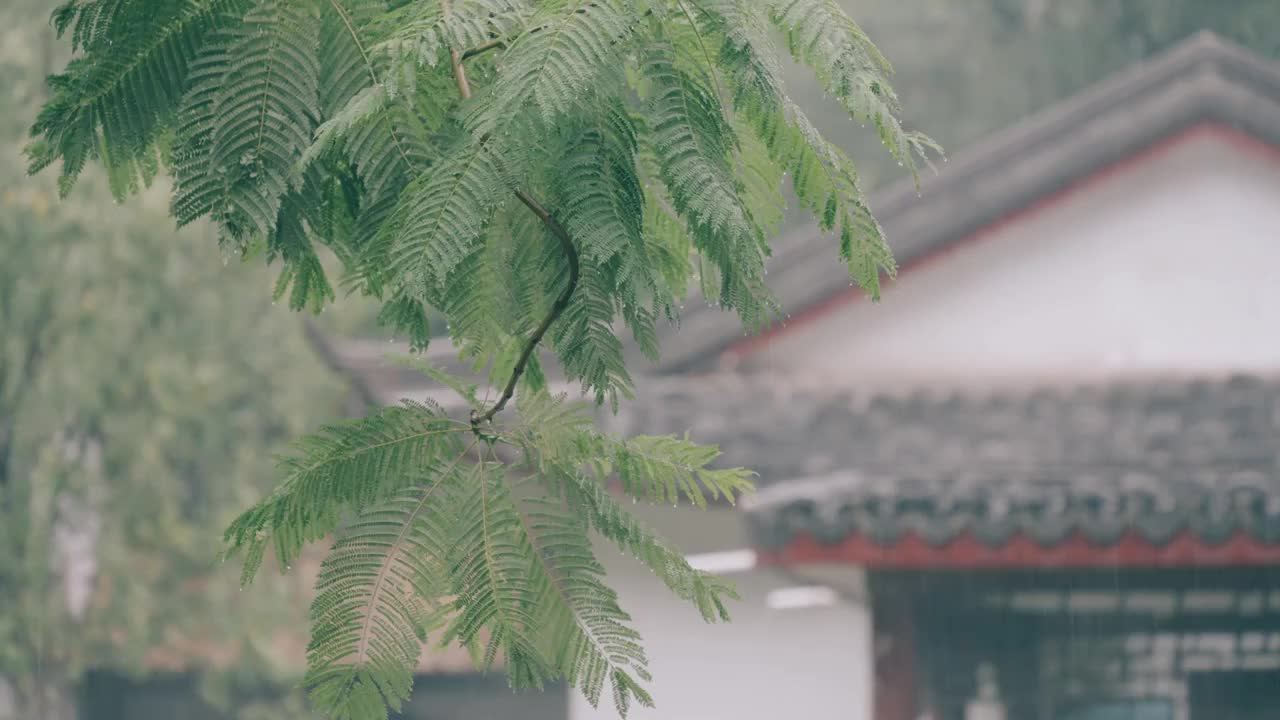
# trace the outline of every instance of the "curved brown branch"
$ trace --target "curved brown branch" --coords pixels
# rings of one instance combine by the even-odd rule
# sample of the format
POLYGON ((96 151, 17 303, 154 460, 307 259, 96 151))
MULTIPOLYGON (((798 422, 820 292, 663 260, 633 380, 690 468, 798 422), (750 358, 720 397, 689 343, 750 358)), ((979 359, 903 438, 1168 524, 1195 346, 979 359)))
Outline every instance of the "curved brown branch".
POLYGON ((462 53, 461 60, 467 60, 480 55, 486 52, 494 49, 505 48, 505 42, 500 39, 494 39, 478 46, 474 48, 469 49, 462 53))
POLYGON ((569 264, 569 277, 566 285, 541 323, 527 341, 500 398, 493 407, 481 414, 472 414, 472 429, 478 432, 480 424, 489 421, 504 408, 514 394, 516 385, 522 376, 533 353, 553 323, 567 309, 580 277, 580 262, 578 253, 568 232, 537 200, 524 190, 517 190, 515 194, 548 228, 559 241, 569 264))
MULTIPOLYGON (((477 436, 482 436, 481 425, 491 421, 496 414, 502 411, 513 396, 518 382, 523 375, 534 352, 553 323, 567 308, 580 278, 580 264, 578 252, 568 231, 538 200, 525 190, 516 190, 515 195, 527 208, 537 216, 560 243, 569 265, 569 276, 567 284, 544 319, 528 339, 516 363, 501 396, 493 406, 483 413, 471 412, 471 428, 477 436)), ((471 98, 471 90, 462 62, 466 55, 455 48, 450 51, 453 72, 458 89, 464 99, 471 98)))

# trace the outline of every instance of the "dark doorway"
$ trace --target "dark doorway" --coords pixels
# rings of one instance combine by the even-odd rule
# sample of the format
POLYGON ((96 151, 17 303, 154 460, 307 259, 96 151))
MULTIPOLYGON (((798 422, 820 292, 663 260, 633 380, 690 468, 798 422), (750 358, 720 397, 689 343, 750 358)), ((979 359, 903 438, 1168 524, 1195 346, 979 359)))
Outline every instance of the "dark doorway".
POLYGON ((1172 720, 1174 716, 1172 704, 1167 700, 1128 700, 1124 701, 1112 701, 1084 704, 1070 710, 1060 716, 1062 720, 1172 720))
POLYGON ((1190 720, 1260 720, 1280 717, 1280 671, 1260 672, 1223 672, 1199 673, 1191 675, 1189 684, 1190 720))
POLYGON ((88 672, 82 686, 82 699, 81 720, 170 720, 175 717, 184 720, 223 720, 225 716, 201 699, 194 677, 183 674, 157 674, 145 679, 134 679, 106 671, 88 672))
POLYGON ((415 679, 412 697, 405 705, 401 713, 391 715, 394 720, 564 720, 569 716, 569 692, 563 684, 553 684, 542 690, 514 692, 509 686, 505 673, 498 672, 489 674, 423 675, 415 679))

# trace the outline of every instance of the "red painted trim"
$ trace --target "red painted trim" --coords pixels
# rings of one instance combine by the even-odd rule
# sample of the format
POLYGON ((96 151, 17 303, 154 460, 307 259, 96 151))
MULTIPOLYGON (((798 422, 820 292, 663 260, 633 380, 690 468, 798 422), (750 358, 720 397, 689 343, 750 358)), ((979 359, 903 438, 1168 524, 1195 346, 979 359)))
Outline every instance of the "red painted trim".
MULTIPOLYGON (((1137 167, 1167 154, 1177 147, 1194 140, 1208 137, 1222 141, 1250 154, 1256 154, 1280 166, 1280 148, 1234 127, 1215 122, 1194 125, 1160 140, 1122 159, 1115 161, 1059 190, 1047 194, 1027 205, 1003 216, 979 230, 903 264, 898 277, 944 259, 952 253, 991 238, 1012 225, 1027 221, 1048 209, 1137 167)), ((758 334, 736 342, 723 352, 721 358, 730 366, 767 347, 773 340, 830 315, 835 311, 851 303, 862 301, 867 297, 860 288, 851 287, 794 313, 785 325, 776 325, 758 334)))
POLYGON ((945 545, 933 546, 916 534, 908 534, 892 545, 879 545, 862 535, 853 535, 838 544, 824 545, 805 533, 780 550, 757 550, 761 565, 850 564, 877 569, 997 569, 1028 568, 1104 568, 1246 566, 1280 566, 1280 545, 1268 545, 1241 532, 1220 545, 1205 544, 1186 531, 1164 544, 1158 546, 1130 531, 1112 545, 1097 546, 1077 532, 1058 544, 1046 547, 1021 534, 1014 535, 1002 545, 990 547, 966 532, 945 545))

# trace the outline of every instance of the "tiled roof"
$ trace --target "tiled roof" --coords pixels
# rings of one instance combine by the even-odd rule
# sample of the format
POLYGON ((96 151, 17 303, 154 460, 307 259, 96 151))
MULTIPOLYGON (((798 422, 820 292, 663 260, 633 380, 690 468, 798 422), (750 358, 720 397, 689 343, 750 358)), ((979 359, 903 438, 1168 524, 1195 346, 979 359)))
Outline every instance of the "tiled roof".
MULTIPOLYGON (((1072 97, 953 155, 936 175, 925 173, 920 194, 909 178, 875 193, 869 200, 899 264, 906 266, 941 250, 991 224, 1178 133, 1202 124, 1227 126, 1268 143, 1280 145, 1280 64, 1249 52, 1208 32, 1201 32, 1159 56, 1133 66, 1072 97)), ((847 271, 836 259, 836 242, 810 225, 776 241, 770 262, 768 285, 792 316, 850 290, 847 271)), ((678 330, 663 328, 661 371, 669 373, 714 368, 720 354, 742 339, 741 324, 735 316, 707 306, 695 298, 689 300, 678 330)), ((638 352, 633 352, 635 368, 643 365, 638 352)))
POLYGON ((796 388, 777 378, 728 376, 675 380, 648 387, 609 424, 625 433, 669 433, 690 430, 695 441, 721 444, 726 464, 750 466, 760 472, 760 490, 745 503, 757 542, 768 549, 785 545, 803 532, 829 544, 854 534, 887 546, 910 532, 933 544, 945 544, 965 532, 987 545, 998 545, 1018 533, 1047 546, 1078 532, 1095 544, 1115 543, 1128 531, 1157 546, 1187 532, 1212 545, 1241 532, 1267 544, 1280 544, 1280 380, 1240 376, 1227 379, 1134 381, 1092 386, 863 394, 818 387, 796 388))

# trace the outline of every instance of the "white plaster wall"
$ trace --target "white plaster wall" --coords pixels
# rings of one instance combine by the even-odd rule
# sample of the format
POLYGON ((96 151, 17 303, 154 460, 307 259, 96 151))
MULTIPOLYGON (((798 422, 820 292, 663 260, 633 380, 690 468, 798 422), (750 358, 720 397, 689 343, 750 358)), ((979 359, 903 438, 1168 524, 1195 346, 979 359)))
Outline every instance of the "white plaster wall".
POLYGON ((1189 372, 1280 369, 1280 164, 1211 135, 1198 135, 1152 158, 1113 174, 1024 219, 1017 220, 930 263, 904 274, 886 293, 880 305, 859 301, 777 337, 749 360, 753 366, 785 370, 814 370, 829 378, 842 375, 865 381, 883 376, 932 378, 1018 375, 1053 376, 1130 371, 1189 372))
MULTIPOLYGON (((797 584, 768 570, 731 575, 744 599, 731 604, 732 623, 707 625, 694 608, 674 597, 656 578, 628 557, 601 548, 600 556, 609 571, 608 581, 620 592, 623 607, 632 613, 649 655, 656 709, 634 708, 628 716, 633 720, 778 720, 782 718, 838 718, 842 720, 871 720, 872 704, 871 629, 868 609, 857 599, 835 606, 774 611, 764 605, 767 591, 797 584)), ((738 533, 713 530, 722 522, 741 522, 726 511, 703 532, 692 513, 669 514, 680 526, 647 518, 681 547, 698 551, 731 548, 727 541, 738 533)), ((595 710, 576 691, 571 697, 570 720, 617 720, 608 691, 595 710)), ((856 585, 857 569, 840 569, 856 585)))

